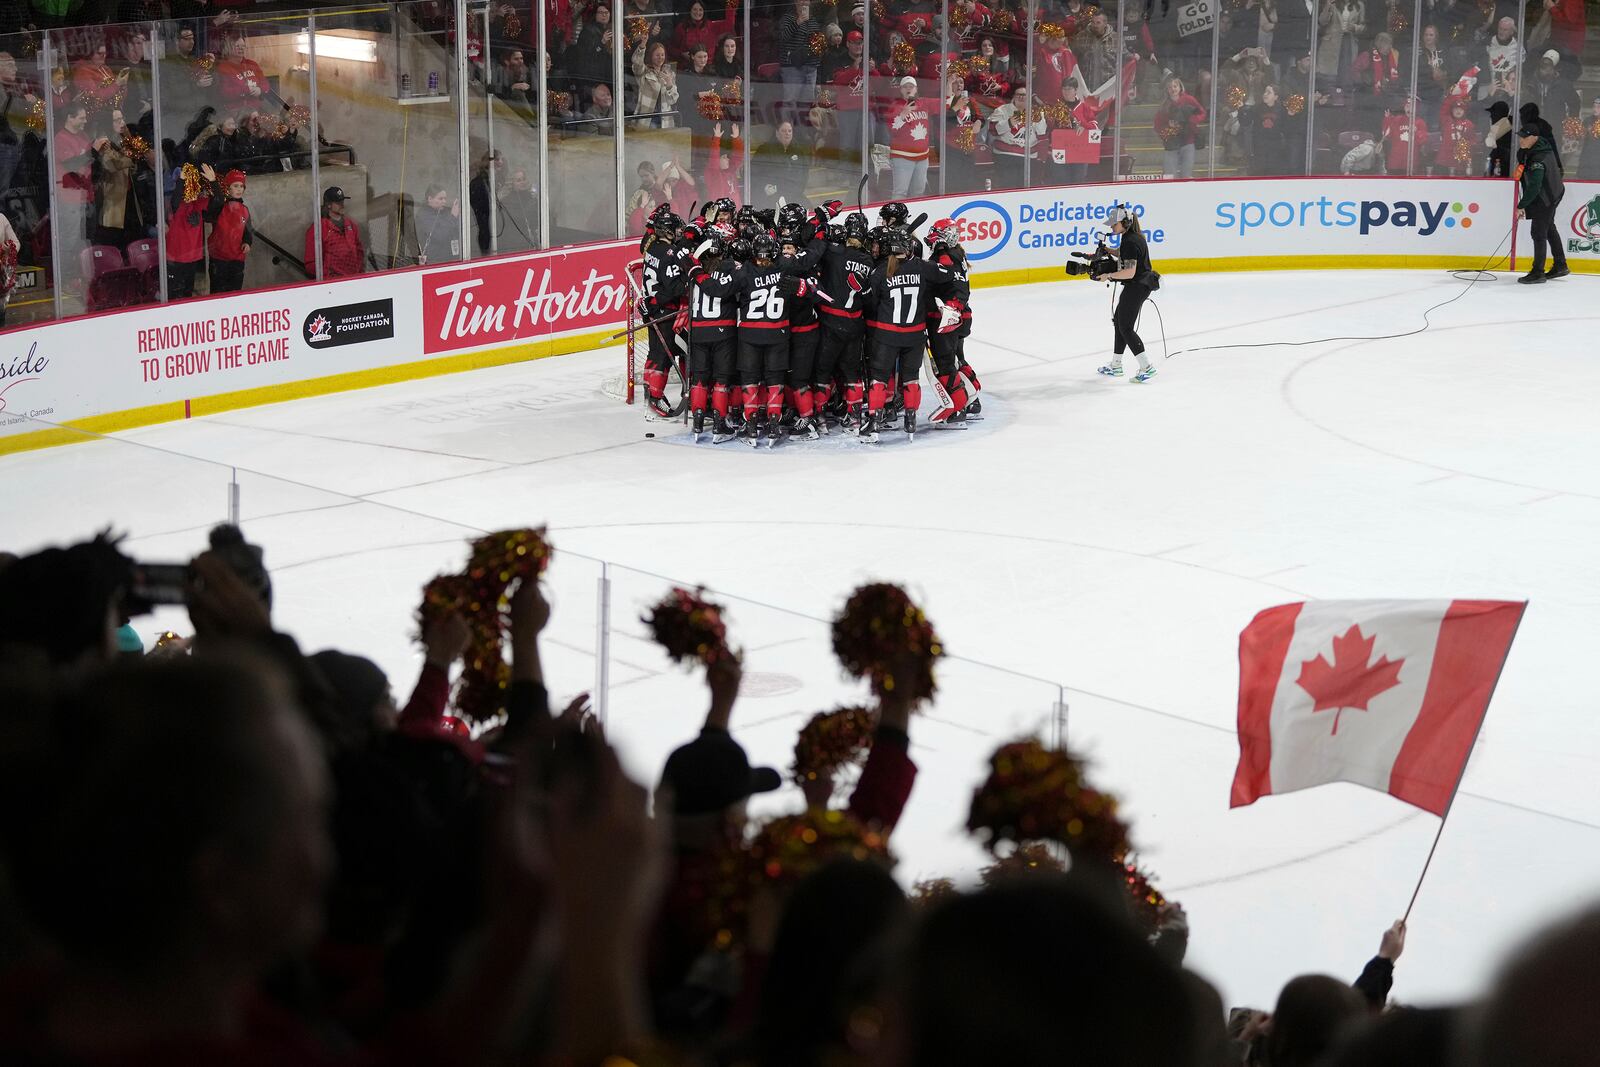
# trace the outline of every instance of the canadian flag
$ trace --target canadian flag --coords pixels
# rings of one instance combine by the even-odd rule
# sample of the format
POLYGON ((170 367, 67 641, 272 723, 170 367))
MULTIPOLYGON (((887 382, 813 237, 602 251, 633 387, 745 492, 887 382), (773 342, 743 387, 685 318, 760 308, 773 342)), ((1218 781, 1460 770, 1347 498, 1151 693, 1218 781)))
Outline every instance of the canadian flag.
POLYGON ((1259 613, 1240 636, 1239 757, 1230 806, 1248 805, 1264 795, 1285 793, 1340 780, 1365 785, 1442 816, 1449 806, 1526 606, 1524 602, 1465 600, 1374 600, 1370 601, 1316 601, 1278 606, 1259 613))

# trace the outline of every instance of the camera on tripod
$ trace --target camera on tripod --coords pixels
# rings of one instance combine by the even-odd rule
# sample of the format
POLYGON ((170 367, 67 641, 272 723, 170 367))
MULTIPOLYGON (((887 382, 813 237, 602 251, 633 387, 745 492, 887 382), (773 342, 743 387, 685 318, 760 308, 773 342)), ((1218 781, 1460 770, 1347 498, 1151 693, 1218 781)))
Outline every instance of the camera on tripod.
POLYGON ((1067 275, 1075 277, 1087 274, 1091 280, 1098 280, 1102 277, 1116 272, 1120 265, 1115 254, 1101 238, 1093 252, 1074 251, 1068 254, 1072 257, 1065 265, 1067 275))

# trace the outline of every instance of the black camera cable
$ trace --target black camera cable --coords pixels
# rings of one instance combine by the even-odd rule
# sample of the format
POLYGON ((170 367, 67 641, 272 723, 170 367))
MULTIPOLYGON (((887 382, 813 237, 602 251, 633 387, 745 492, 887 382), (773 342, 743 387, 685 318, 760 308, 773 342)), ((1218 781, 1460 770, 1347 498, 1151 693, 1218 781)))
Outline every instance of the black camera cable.
POLYGON ((1294 341, 1288 340, 1245 343, 1228 343, 1190 347, 1173 352, 1169 351, 1162 315, 1154 296, 1146 302, 1155 310, 1162 338, 1164 360, 1181 354, 1232 349, 1255 349, 1273 347, 1302 347, 1342 341, 1371 341, 1401 339, 1424 333, 1431 325, 1431 314, 1461 299, 1479 282, 1497 278, 1490 268, 1502 260, 1501 251, 1510 239, 1515 228, 1515 221, 1481 268, 1454 269, 1447 272, 1465 283, 1458 293, 1423 310, 1423 324, 1413 329, 1381 335, 1339 336, 1294 341))

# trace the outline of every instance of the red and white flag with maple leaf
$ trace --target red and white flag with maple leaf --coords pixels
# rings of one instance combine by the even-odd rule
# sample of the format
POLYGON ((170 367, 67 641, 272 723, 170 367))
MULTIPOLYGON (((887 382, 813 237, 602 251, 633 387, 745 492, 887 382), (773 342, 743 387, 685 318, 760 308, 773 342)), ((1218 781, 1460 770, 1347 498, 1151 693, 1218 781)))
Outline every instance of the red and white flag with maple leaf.
POLYGON ((1340 780, 1377 789, 1442 816, 1455 790, 1526 605, 1522 602, 1459 600, 1317 601, 1284 605, 1262 611, 1240 635, 1239 756, 1230 806, 1248 805, 1263 795, 1284 793, 1340 780))

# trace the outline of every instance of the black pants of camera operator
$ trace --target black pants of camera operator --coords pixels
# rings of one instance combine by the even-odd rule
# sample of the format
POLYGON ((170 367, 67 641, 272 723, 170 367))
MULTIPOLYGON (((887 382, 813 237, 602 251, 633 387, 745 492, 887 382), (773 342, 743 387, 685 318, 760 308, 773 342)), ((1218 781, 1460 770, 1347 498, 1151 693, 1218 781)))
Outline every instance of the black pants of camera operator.
POLYGON ((1146 286, 1133 282, 1124 282, 1122 286, 1114 314, 1114 361, 1119 364, 1125 350, 1132 351, 1141 368, 1149 366, 1144 356, 1145 346, 1135 328, 1144 304, 1151 292, 1146 286))
POLYGON ((1531 225, 1531 232, 1534 245, 1534 258, 1530 273, 1537 275, 1545 273, 1547 246, 1553 258, 1552 269, 1565 271, 1567 264, 1561 237, 1553 221, 1558 205, 1546 205, 1541 203, 1528 208, 1526 213, 1531 225))

